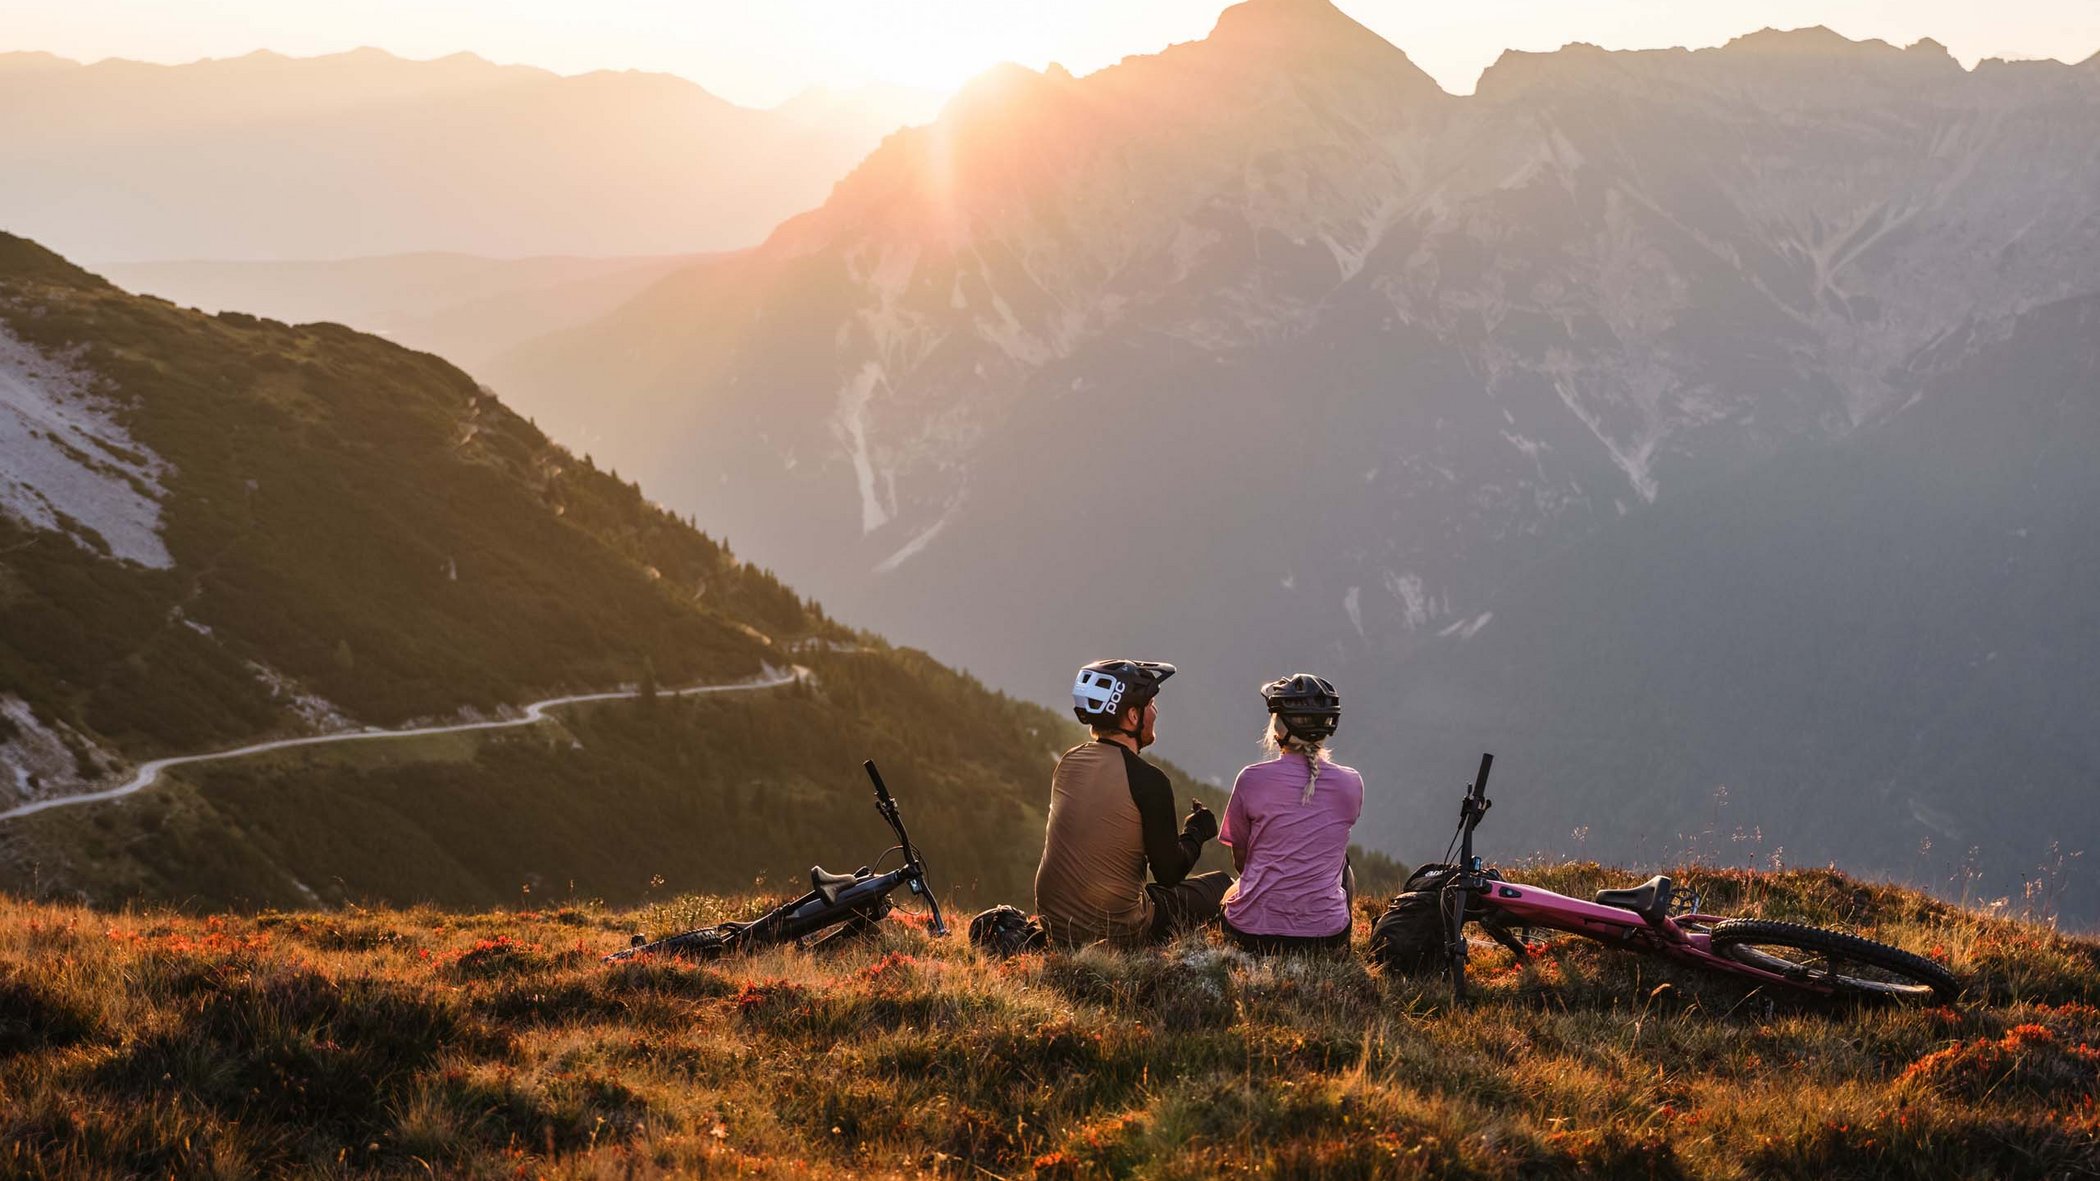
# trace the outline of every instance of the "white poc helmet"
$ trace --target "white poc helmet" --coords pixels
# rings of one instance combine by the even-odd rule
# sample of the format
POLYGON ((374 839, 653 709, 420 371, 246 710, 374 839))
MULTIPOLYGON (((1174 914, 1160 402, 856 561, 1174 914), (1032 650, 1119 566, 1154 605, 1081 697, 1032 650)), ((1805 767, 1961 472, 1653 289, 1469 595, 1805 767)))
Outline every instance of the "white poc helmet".
POLYGON ((1159 685, 1178 671, 1172 664, 1124 659, 1111 659, 1092 662, 1082 667, 1075 678, 1072 691, 1075 715, 1083 723, 1093 726, 1114 722, 1129 707, 1146 705, 1157 695, 1159 685))

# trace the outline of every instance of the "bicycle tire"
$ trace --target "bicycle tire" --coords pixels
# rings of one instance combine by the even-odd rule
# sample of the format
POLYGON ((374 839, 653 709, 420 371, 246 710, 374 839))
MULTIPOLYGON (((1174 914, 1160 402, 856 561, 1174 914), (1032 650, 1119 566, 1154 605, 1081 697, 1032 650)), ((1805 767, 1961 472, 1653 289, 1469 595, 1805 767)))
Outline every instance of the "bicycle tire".
POLYGON ((1960 995, 1960 983, 1951 971, 1930 959, 1851 934, 1788 922, 1731 918, 1713 926, 1710 946, 1715 954, 1740 964, 1776 973, 1798 983, 1827 985, 1838 993, 1859 999, 1952 1001, 1960 995), (1876 979, 1840 970, 1853 965, 1877 970, 1897 980, 1876 979), (1821 957, 1821 968, 1788 955, 1774 955, 1767 947, 1821 957))

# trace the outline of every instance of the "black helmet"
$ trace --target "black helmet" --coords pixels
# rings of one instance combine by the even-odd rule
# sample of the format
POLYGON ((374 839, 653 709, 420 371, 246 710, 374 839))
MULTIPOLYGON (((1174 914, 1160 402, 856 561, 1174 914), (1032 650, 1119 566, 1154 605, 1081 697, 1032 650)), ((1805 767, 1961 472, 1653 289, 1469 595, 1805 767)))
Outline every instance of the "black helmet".
POLYGON ((1302 741, 1313 742, 1322 741, 1334 734, 1341 712, 1340 698, 1333 685, 1322 677, 1307 673, 1296 673, 1264 685, 1259 691, 1270 713, 1281 717, 1287 733, 1302 741))
POLYGON ((1010 905, 1002 904, 979 913, 970 922, 968 930, 971 943, 989 955, 1006 958, 1042 948, 1045 943, 1045 932, 1039 920, 1010 905))
POLYGON ((1072 690, 1075 716, 1083 723, 1096 726, 1115 722, 1125 709, 1136 706, 1141 708, 1155 697, 1161 684, 1178 670, 1172 664, 1124 659, 1094 661, 1079 669, 1072 690))

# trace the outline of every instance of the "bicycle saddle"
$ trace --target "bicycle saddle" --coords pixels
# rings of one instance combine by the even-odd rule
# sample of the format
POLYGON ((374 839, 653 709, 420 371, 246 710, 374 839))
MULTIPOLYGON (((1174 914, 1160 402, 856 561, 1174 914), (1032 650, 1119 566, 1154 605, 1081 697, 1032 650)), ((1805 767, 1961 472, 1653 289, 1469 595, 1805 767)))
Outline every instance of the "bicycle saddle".
POLYGON ((1600 890, 1592 900, 1599 905, 1616 907, 1634 911, 1652 926, 1659 926, 1668 911, 1673 887, 1670 877, 1659 875, 1636 887, 1614 890, 1600 890))
POLYGON ((813 887, 827 905, 836 905, 840 890, 862 879, 860 874, 837 874, 813 865, 810 872, 813 887))

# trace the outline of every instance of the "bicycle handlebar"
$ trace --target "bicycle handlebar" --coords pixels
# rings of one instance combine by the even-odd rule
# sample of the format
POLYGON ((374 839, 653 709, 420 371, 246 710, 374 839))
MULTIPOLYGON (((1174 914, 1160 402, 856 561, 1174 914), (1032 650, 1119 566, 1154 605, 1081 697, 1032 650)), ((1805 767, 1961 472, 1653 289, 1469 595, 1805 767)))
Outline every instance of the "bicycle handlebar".
POLYGON ((1484 752, 1475 780, 1467 786, 1461 802, 1460 817, 1460 830, 1467 842, 1466 854, 1470 857, 1470 833, 1491 806, 1491 801, 1486 797, 1484 789, 1493 765, 1493 754, 1484 752))
POLYGON ((863 762, 863 767, 873 784, 877 800, 877 810, 896 835, 908 861, 916 862, 916 852, 905 830, 900 813, 874 761, 870 759, 863 762))
POLYGON ((863 762, 863 767, 873 784, 878 801, 885 805, 893 806, 894 802, 874 761, 870 759, 863 762))

